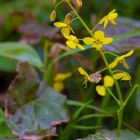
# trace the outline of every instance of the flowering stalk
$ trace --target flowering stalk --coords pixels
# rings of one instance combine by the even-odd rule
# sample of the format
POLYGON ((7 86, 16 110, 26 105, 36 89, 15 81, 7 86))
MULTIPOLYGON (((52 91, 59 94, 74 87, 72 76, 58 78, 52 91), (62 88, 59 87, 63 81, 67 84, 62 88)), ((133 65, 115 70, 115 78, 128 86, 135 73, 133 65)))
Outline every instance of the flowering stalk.
MULTIPOLYGON (((119 84, 118 83, 116 79, 114 79, 115 84, 118 95, 119 96, 120 104, 118 116, 118 122, 119 120, 118 125, 118 130, 117 134, 119 137, 121 130, 122 121, 123 115, 123 102, 122 95, 119 84)), ((74 14, 78 17, 80 21, 86 29, 91 36, 93 36, 93 33, 92 32, 81 17, 79 15, 75 9, 72 5, 69 0, 66 0, 66 1, 72 10, 74 14)), ((111 69, 109 68, 109 64, 102 50, 100 48, 99 52, 102 57, 103 61, 104 61, 107 68, 111 76, 113 77, 113 73, 111 69)))
MULTIPOLYGON (((83 77, 84 77, 84 81, 83 83, 86 88, 87 82, 98 83, 101 81, 102 77, 101 73, 106 70, 108 71, 110 75, 108 75, 104 76, 103 81, 103 85, 98 85, 96 86, 96 90, 99 95, 104 96, 106 95, 106 91, 110 94, 117 103, 119 107, 118 112, 118 127, 117 136, 120 136, 122 123, 123 115, 123 111, 125 106, 133 93, 133 91, 139 86, 135 86, 132 90, 132 91, 128 96, 124 102, 123 100, 122 93, 119 85, 117 80, 121 80, 130 81, 131 79, 130 75, 126 72, 121 70, 113 70, 120 62, 125 68, 129 68, 128 64, 126 63, 125 59, 133 54, 133 50, 132 50, 126 54, 119 56, 113 53, 109 52, 105 52, 102 50, 102 46, 105 45, 112 43, 113 39, 110 37, 105 37, 105 36, 104 32, 100 30, 96 31, 93 34, 93 31, 99 24, 103 24, 103 28, 105 28, 109 24, 107 23, 116 24, 115 20, 118 15, 115 11, 115 9, 110 12, 107 16, 103 17, 95 27, 92 31, 86 24, 82 18, 81 18, 76 10, 71 3, 70 0, 65 0, 65 2, 69 5, 73 12, 80 21, 85 28, 87 30, 91 37, 87 37, 83 38, 84 39, 79 39, 73 34, 75 34, 73 30, 70 26, 70 24, 73 20, 72 21, 71 17, 69 21, 66 15, 64 22, 55 22, 54 25, 55 26, 61 29, 61 32, 67 41, 66 42, 67 47, 71 49, 75 49, 78 48, 85 51, 85 47, 80 44, 80 41, 82 40, 85 44, 90 45, 91 45, 91 47, 96 49, 100 54, 105 64, 105 68, 101 70, 89 75, 83 68, 79 67, 78 70, 83 77), (115 57, 114 61, 109 64, 107 59, 105 55, 107 53, 115 57), (113 94, 109 87, 113 87, 113 85, 115 85, 117 93, 118 93, 118 98, 113 94)), ((107 103, 108 98, 104 98, 105 104, 107 103)), ((82 6, 82 0, 78 0, 76 1, 81 3, 80 5, 82 6)))

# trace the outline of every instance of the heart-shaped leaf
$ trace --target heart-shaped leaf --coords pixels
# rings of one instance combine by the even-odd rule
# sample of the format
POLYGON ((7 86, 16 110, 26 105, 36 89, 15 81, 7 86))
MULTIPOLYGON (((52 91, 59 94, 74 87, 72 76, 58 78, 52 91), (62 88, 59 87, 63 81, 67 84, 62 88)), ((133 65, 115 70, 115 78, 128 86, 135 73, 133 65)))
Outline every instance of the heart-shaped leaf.
POLYGON ((8 119, 7 123, 9 127, 13 132, 15 134, 21 138, 19 139, 25 139, 31 140, 32 138, 36 138, 37 140, 47 136, 52 136, 56 135, 55 128, 56 130, 56 125, 63 123, 68 121, 68 117, 67 112, 64 107, 66 101, 66 97, 56 92, 52 89, 46 85, 46 83, 40 81, 36 72, 33 67, 31 67, 27 62, 23 62, 19 64, 17 68, 18 74, 15 79, 11 84, 9 87, 7 94, 7 101, 5 105, 5 109, 6 115, 8 119))

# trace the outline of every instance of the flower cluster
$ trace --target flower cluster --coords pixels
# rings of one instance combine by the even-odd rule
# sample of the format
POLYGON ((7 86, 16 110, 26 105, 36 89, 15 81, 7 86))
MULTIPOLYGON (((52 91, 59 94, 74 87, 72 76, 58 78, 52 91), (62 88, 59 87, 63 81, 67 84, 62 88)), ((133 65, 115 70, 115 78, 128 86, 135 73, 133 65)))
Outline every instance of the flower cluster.
MULTIPOLYGON (((75 21, 71 18, 68 18, 71 16, 66 15, 64 22, 56 22, 55 21, 54 26, 60 28, 63 36, 66 40, 66 46, 71 49, 75 49, 78 48, 82 50, 83 50, 87 49, 83 46, 87 45, 89 45, 92 47, 90 48, 95 48, 100 53, 104 55, 103 46, 106 45, 110 44, 113 42, 113 38, 111 37, 106 37, 104 31, 102 30, 97 30, 98 25, 103 25, 103 27, 101 28, 105 29, 109 24, 113 24, 113 25, 117 24, 116 21, 115 21, 118 16, 115 9, 110 12, 98 22, 97 26, 92 30, 90 32, 91 37, 85 37, 82 39, 78 39, 73 30, 70 26, 71 22, 75 21), (82 40, 82 44, 80 44, 81 42, 82 40), (93 31, 94 31, 94 33, 92 33, 93 31), (96 29, 96 31, 95 31, 94 30, 96 29)), ((101 82, 102 80, 103 84, 101 85, 97 85, 96 88, 97 93, 102 96, 105 96, 107 92, 106 88, 114 87, 113 86, 116 80, 130 81, 131 79, 130 75, 126 72, 121 70, 114 70, 117 66, 117 65, 121 63, 125 68, 129 68, 128 64, 127 64, 125 59, 133 54, 133 50, 132 50, 127 53, 123 55, 119 56, 115 54, 112 53, 115 57, 114 61, 109 64, 106 65, 106 69, 95 72, 94 73, 89 75, 83 68, 79 67, 78 70, 80 74, 84 77, 84 81, 83 84, 86 88, 88 82, 91 82, 96 84, 101 82), (103 72, 107 69, 112 71, 111 72, 110 75, 104 75, 104 73, 103 72)), ((77 4, 80 8, 82 5, 81 0, 77 0, 77 4)), ((61 87, 63 86, 58 86, 61 87)))

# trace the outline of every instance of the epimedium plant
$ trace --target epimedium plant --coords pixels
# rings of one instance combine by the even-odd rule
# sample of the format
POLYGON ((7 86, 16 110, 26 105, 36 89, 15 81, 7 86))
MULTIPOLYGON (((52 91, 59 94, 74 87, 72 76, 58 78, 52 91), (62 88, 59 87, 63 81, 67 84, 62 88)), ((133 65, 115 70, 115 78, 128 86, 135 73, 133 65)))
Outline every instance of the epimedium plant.
MULTIPOLYGON (((89 28, 86 24, 84 20, 80 16, 73 5, 72 4, 70 0, 61 0, 61 1, 57 3, 55 8, 61 4, 63 2, 68 4, 72 11, 71 13, 74 13, 76 17, 72 19, 71 15, 69 12, 65 17, 64 22, 54 22, 54 26, 61 29, 61 32, 63 36, 66 40, 66 44, 68 48, 73 49, 79 48, 81 50, 86 50, 86 47, 84 47, 83 43, 86 45, 90 45, 91 48, 94 48, 90 51, 96 51, 93 49, 96 49, 103 60, 105 64, 105 67, 100 70, 98 70, 92 74, 88 74, 82 67, 77 68, 79 72, 84 78, 83 86, 87 87, 87 82, 90 82, 94 84, 98 84, 96 87, 96 91, 99 95, 104 96, 109 93, 116 102, 118 106, 117 116, 118 118, 118 125, 116 135, 119 137, 121 134, 121 130, 123 119, 123 111, 135 90, 139 88, 139 84, 135 84, 132 88, 131 86, 131 91, 125 99, 124 100, 123 93, 124 91, 121 90, 120 83, 122 81, 126 81, 130 82, 131 80, 131 76, 126 71, 118 69, 116 70, 117 65, 122 64, 127 70, 129 67, 126 61, 127 57, 131 57, 132 54, 133 56, 134 50, 131 50, 125 54, 120 56, 117 54, 111 52, 107 52, 103 50, 104 45, 107 45, 112 43, 114 38, 110 37, 106 37, 104 31, 105 28, 111 24, 115 25, 116 24, 116 19, 118 16, 118 14, 115 9, 110 12, 98 22, 96 26, 92 29, 89 28), (91 37, 85 37, 82 39, 78 39, 78 37, 70 25, 75 19, 79 19, 84 28, 85 28, 91 37), (106 56, 106 54, 108 54, 114 57, 114 62, 113 60, 110 64, 106 56), (98 25, 102 25, 102 29, 98 30, 98 25), (108 73, 107 75, 103 75, 106 70, 108 73), (101 81, 103 81, 103 83, 101 86, 101 81), (115 89, 117 91, 115 91, 111 89, 115 89), (117 92, 117 95, 114 93, 117 92)), ((53 10, 49 18, 53 21, 55 20, 56 14, 55 10, 53 10)), ((75 1, 78 7, 82 7, 82 0, 77 0, 75 1)), ((51 1, 54 5, 57 1, 51 1)))
MULTIPOLYGON (((28 45, 15 42, 4 43, 0 43, 0 57, 5 59, 6 63, 15 60, 14 65, 16 65, 18 61, 28 61, 26 62, 22 62, 17 65, 17 75, 10 85, 7 91, 5 103, 5 115, 0 107, 0 123, 6 122, 11 131, 16 135, 7 138, 20 139, 42 139, 47 137, 51 139, 50 137, 58 135, 55 139, 66 140, 72 138, 72 129, 91 130, 101 128, 100 123, 94 126, 84 126, 77 124, 81 121, 91 118, 111 117, 118 120, 117 136, 121 135, 122 124, 124 125, 138 134, 136 130, 125 122, 123 120, 123 111, 132 95, 140 85, 136 84, 126 98, 123 97, 123 92, 120 86, 119 82, 124 81, 131 81, 131 76, 126 71, 118 69, 116 70, 117 65, 122 64, 127 69, 129 67, 125 60, 135 52, 131 50, 125 54, 120 56, 114 53, 105 51, 104 49, 104 45, 111 45, 115 41, 121 40, 133 36, 140 35, 140 32, 135 32, 122 35, 115 37, 107 37, 104 30, 108 26, 117 24, 116 19, 118 15, 115 10, 113 10, 99 21, 95 27, 91 29, 86 25, 85 21, 81 18, 71 2, 75 2, 78 8, 82 7, 82 0, 60 0, 57 4, 55 0, 50 0, 56 5, 50 16, 51 20, 54 21, 57 14, 55 10, 60 4, 64 3, 68 4, 73 11, 67 14, 63 22, 54 22, 54 26, 60 28, 62 35, 66 40, 67 47, 65 52, 57 56, 52 62, 48 62, 48 49, 46 44, 44 47, 43 63, 36 51, 28 45), (77 102, 79 101, 68 100, 61 94, 59 94, 55 91, 61 92, 64 88, 64 80, 73 75, 70 73, 59 73, 54 76, 51 75, 54 63, 60 60, 60 59, 69 55, 75 54, 78 52, 87 50, 88 49, 98 52, 105 63, 105 67, 90 74, 80 66, 77 70, 84 78, 83 84, 85 88, 88 88, 87 83, 89 82, 96 86, 96 92, 105 99, 109 93, 110 94, 118 106, 118 110, 115 115, 93 105, 91 105, 92 101, 85 103, 77 102), (85 28, 90 35, 79 39, 78 35, 75 35, 74 29, 71 27, 71 23, 78 19, 85 28), (76 112, 73 112, 70 117, 68 113, 65 109, 65 102, 66 104, 79 107, 76 112), (97 114, 90 114, 83 116, 79 116, 84 109, 91 109, 100 113, 97 114), (41 81, 37 72, 32 66, 35 66, 44 75, 43 79, 47 81, 47 84, 41 81), (68 123, 64 129, 60 125, 60 129, 56 134, 56 127, 64 122, 64 123, 68 123), (106 56, 106 53, 114 57, 114 61, 109 62, 106 56), (75 13, 76 17, 72 19, 71 13, 75 13), (49 87, 51 85, 56 91, 49 87), (98 26, 102 27, 99 31, 98 26), (53 82, 49 85, 52 78, 53 82)), ((84 139, 106 139, 106 137, 114 139, 115 135, 109 131, 114 137, 107 136, 106 131, 102 131, 90 136, 84 139)), ((48 39, 45 44, 49 43, 48 39)), ((12 66, 12 70, 16 68, 12 66)), ((135 135, 132 139, 136 139, 135 135)), ((129 138, 122 138, 125 139, 129 138)))

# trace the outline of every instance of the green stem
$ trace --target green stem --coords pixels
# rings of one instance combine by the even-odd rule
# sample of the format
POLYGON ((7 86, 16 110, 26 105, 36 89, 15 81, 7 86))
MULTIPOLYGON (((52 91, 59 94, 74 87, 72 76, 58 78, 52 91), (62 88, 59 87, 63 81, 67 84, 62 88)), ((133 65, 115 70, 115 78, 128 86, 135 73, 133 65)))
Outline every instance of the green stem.
POLYGON ((127 103, 130 98, 133 94, 136 88, 140 87, 139 86, 137 83, 136 86, 135 84, 128 96, 124 102, 124 106, 126 106, 127 103))
POLYGON ((80 21, 86 29, 91 36, 93 36, 92 32, 89 28, 85 23, 81 17, 79 15, 75 9, 72 5, 69 0, 66 0, 66 1, 72 10, 74 14, 78 17, 80 21))
POLYGON ((104 52, 104 54, 109 54, 113 56, 117 57, 119 56, 115 54, 110 52, 104 52))
MULTIPOLYGON (((117 118, 116 115, 113 114, 109 112, 108 112, 105 110, 99 108, 92 105, 87 105, 86 108, 91 109, 98 112, 102 113, 107 114, 116 120, 118 120, 118 116, 117 118)), ((140 136, 140 132, 136 129, 124 121, 122 119, 122 124, 128 128, 130 130, 135 133, 135 134, 140 136)), ((75 106, 79 107, 83 105, 84 105, 84 103, 76 101, 70 100, 69 101, 68 99, 67 104, 71 106, 75 106)))
POLYGON ((57 7, 63 2, 65 1, 63 0, 62 0, 56 4, 54 9, 55 11, 57 7))
POLYGON ((118 104, 119 106, 120 104, 120 102, 112 92, 107 86, 106 88, 108 92, 114 99, 118 104))
POLYGON ((98 71, 100 72, 100 73, 108 69, 107 68, 106 66, 105 68, 104 68, 98 71))
MULTIPOLYGON (((119 97, 120 103, 120 110, 119 108, 120 112, 119 114, 118 112, 118 120, 119 118, 118 127, 118 136, 120 134, 122 122, 123 112, 123 100, 121 90, 119 85, 116 79, 114 79, 116 89, 119 97)), ((66 0, 66 1, 74 13, 79 19, 82 24, 86 29, 91 36, 93 36, 93 33, 92 32, 81 17, 79 15, 75 9, 71 4, 69 0, 66 0)), ((106 66, 111 76, 113 77, 113 73, 111 69, 110 70, 108 62, 102 50, 100 48, 99 52, 102 57, 102 59, 103 59, 106 66)))
POLYGON ((97 27, 98 27, 99 23, 97 23, 92 30, 92 34, 94 32, 97 27))
POLYGON ((118 125, 117 136, 119 137, 121 133, 121 130, 123 118, 123 111, 124 107, 123 106, 119 108, 121 109, 118 110, 118 125))
POLYGON ((108 71, 112 77, 114 81, 115 85, 118 95, 120 103, 119 111, 118 116, 118 124, 117 135, 119 138, 121 131, 122 122, 123 116, 123 107, 124 109, 123 104, 123 100, 121 90, 119 85, 116 79, 113 78, 113 73, 111 69, 110 70, 108 62, 102 50, 100 49, 99 51, 103 59, 108 70, 108 71))
MULTIPOLYGON (((109 72, 112 77, 113 77, 113 73, 111 69, 110 70, 108 62, 102 50, 100 49, 99 51, 102 57, 109 72)), ((116 88, 119 98, 120 102, 123 103, 122 95, 119 84, 118 83, 116 79, 114 79, 115 84, 116 88)))

